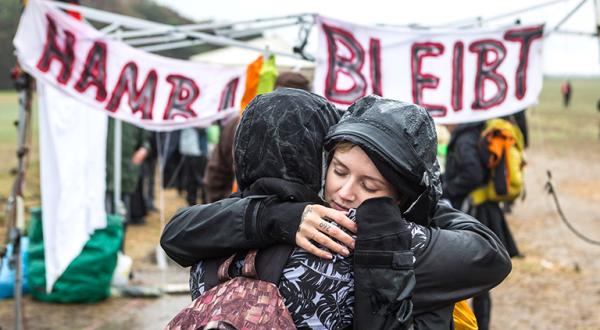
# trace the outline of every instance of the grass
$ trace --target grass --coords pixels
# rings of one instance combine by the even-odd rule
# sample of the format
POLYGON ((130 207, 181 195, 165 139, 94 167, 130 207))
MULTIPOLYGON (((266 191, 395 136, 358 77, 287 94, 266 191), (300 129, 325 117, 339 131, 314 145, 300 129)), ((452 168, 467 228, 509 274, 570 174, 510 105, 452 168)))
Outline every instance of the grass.
POLYGON ((0 92, 0 157, 4 160, 0 162, 0 201, 5 200, 10 190, 10 176, 9 171, 16 165, 16 161, 9 157, 16 154, 16 130, 13 123, 17 117, 18 111, 18 98, 16 93, 12 92, 0 92))
MULTIPOLYGON (((0 91, 0 196, 0 209, 4 211, 6 200, 10 195, 15 177, 14 174, 17 168, 18 163, 17 156, 17 128, 15 124, 18 118, 19 105, 17 92, 12 91, 0 91)), ((26 198, 26 207, 29 208, 40 204, 39 173, 38 127, 37 122, 37 107, 34 102, 32 122, 33 127, 28 138, 31 150, 29 154, 24 194, 26 198)), ((0 212, 0 234, 3 233, 3 227, 6 216, 4 212, 0 212)))
POLYGON ((545 79, 538 106, 531 109, 528 116, 531 146, 543 148, 553 153, 559 153, 576 150, 586 152, 593 152, 598 150, 600 123, 600 112, 595 108, 600 96, 600 79, 571 79, 573 90, 571 104, 568 110, 563 107, 560 86, 563 80, 557 79, 545 79))

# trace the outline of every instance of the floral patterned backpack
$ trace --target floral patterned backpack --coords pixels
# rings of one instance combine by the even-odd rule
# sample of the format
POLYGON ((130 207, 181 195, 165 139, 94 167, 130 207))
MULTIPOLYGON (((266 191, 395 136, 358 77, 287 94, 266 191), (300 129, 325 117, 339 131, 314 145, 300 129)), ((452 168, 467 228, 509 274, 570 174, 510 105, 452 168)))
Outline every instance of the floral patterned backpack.
POLYGON ((175 316, 165 328, 169 330, 212 329, 252 329, 261 330, 296 329, 293 320, 285 305, 276 285, 270 282, 258 280, 255 266, 256 250, 252 250, 246 255, 242 272, 242 276, 231 278, 228 271, 236 255, 233 255, 220 265, 218 272, 220 284, 203 294, 175 316))

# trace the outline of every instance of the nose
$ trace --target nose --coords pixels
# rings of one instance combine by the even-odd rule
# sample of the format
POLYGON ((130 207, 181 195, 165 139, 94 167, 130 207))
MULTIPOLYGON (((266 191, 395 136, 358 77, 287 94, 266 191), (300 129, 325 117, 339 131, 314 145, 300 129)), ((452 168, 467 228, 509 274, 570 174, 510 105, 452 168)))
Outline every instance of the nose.
POLYGON ((350 178, 343 183, 343 184, 338 191, 338 194, 342 200, 343 199, 345 203, 350 203, 354 202, 355 198, 355 194, 353 188, 353 182, 350 178))

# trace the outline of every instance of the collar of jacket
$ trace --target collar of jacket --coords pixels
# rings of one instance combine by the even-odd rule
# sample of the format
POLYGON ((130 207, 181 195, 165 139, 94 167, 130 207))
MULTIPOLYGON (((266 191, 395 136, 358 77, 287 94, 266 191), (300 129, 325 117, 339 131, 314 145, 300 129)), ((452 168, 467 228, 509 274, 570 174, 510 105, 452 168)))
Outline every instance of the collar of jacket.
POLYGON ((281 201, 300 202, 310 202, 322 204, 322 201, 317 192, 315 192, 309 188, 307 186, 279 178, 269 177, 265 177, 257 180, 251 185, 243 191, 242 195, 243 197, 255 195, 276 195, 281 201))
POLYGON ((473 122, 475 123, 471 123, 459 124, 451 134, 451 136, 450 140, 448 144, 448 148, 450 148, 455 144, 458 137, 466 133, 471 131, 475 131, 477 136, 483 127, 484 123, 482 122, 473 122))

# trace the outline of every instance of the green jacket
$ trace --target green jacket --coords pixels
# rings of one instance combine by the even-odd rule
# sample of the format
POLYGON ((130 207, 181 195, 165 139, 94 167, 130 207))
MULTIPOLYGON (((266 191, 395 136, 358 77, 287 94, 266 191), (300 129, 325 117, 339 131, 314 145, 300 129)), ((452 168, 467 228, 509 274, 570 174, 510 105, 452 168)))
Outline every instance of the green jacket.
MULTIPOLYGON (((143 147, 150 151, 149 139, 150 135, 148 131, 125 122, 122 122, 122 147, 121 170, 121 193, 134 193, 139 176, 140 166, 132 163, 131 159, 136 150, 143 147)), ((114 119, 110 118, 108 123, 107 142, 106 165, 106 173, 107 191, 112 192, 114 189, 113 179, 114 173, 114 119)))

